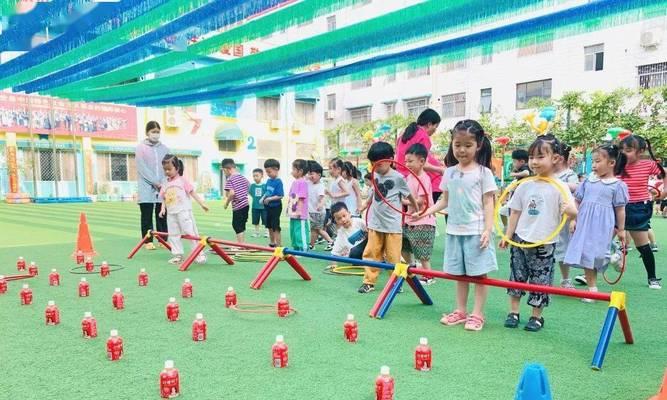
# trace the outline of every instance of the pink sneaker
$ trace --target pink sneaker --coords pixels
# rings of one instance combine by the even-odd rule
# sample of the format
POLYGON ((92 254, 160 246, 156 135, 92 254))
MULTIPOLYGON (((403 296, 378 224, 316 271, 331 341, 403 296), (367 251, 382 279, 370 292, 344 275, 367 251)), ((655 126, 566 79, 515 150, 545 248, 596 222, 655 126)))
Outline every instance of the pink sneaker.
POLYGON ((456 310, 451 313, 447 315, 443 314, 443 318, 440 321, 442 324, 450 326, 465 323, 467 319, 467 315, 459 310, 456 310))
POLYGON ((484 324, 484 318, 471 314, 470 314, 465 323, 464 329, 466 330, 473 331, 479 331, 483 328, 484 324))

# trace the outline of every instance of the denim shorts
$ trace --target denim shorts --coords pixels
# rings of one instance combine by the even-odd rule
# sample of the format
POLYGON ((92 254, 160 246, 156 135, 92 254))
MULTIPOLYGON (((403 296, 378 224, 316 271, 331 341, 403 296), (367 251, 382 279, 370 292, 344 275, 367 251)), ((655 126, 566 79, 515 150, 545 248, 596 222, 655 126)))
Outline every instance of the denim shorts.
POLYGON ((629 231, 648 231, 650 227, 650 222, 653 211, 653 201, 642 201, 640 202, 628 203, 625 208, 626 214, 625 225, 625 229, 629 231))
POLYGON ((455 235, 447 234, 446 237, 444 272, 454 275, 479 276, 498 270, 493 235, 491 235, 488 246, 482 250, 480 247, 480 239, 481 235, 455 235))

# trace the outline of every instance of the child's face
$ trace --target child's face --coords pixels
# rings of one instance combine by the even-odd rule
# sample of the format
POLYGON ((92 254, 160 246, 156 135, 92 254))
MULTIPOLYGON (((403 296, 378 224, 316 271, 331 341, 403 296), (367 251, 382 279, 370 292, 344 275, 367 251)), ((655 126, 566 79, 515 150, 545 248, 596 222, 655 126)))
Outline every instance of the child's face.
POLYGON ((478 145, 476 141, 475 135, 469 133, 464 131, 459 131, 452 136, 452 147, 453 153, 457 161, 462 165, 467 165, 475 161, 475 156, 478 149, 478 145))
POLYGON ((269 167, 271 168, 265 168, 266 175, 270 178, 274 179, 275 178, 278 176, 279 170, 275 168, 269 167))
POLYGON ((298 169, 294 167, 292 167, 291 175, 295 178, 297 179, 303 177, 303 170, 298 169))
POLYGON ((532 154, 529 155, 529 166, 532 171, 536 174, 542 176, 547 176, 553 173, 561 157, 553 152, 546 151, 544 149, 541 151, 536 151, 532 154))
POLYGON ((263 174, 258 172, 254 172, 253 175, 254 182, 258 184, 262 181, 263 175, 263 174))
POLYGON ((163 169, 165 174, 168 178, 172 178, 176 176, 178 173, 176 169, 172 163, 168 162, 163 164, 163 169))
POLYGON ((337 166, 333 163, 330 163, 329 167, 330 173, 330 174, 333 178, 337 178, 341 173, 341 169, 336 167, 337 166))
POLYGON ((334 214, 334 220, 337 226, 345 228, 349 228, 351 225, 351 215, 348 210, 344 209, 340 210, 334 214))
POLYGON ((615 160, 611 160, 606 152, 603 150, 594 152, 592 156, 592 171, 598 176, 606 176, 613 173, 613 169, 615 164, 615 160))
POLYGON ((423 169, 425 161, 423 157, 418 156, 414 154, 405 154, 405 164, 408 169, 414 173, 419 174, 423 169))
POLYGON ((512 165, 514 170, 518 170, 523 167, 526 163, 526 160, 512 159, 512 165))
POLYGON ((391 162, 387 161, 384 161, 380 162, 374 162, 373 165, 374 169, 375 167, 375 172, 376 172, 381 175, 385 175, 386 174, 390 171, 391 167, 391 162))
POLYGON ((372 186, 372 183, 370 179, 366 178, 364 180, 365 185, 368 187, 372 186))
POLYGON ((310 180, 315 184, 319 183, 321 179, 321 174, 317 172, 309 172, 310 180))
POLYGON ((626 155, 627 159, 627 163, 630 164, 637 162, 639 159, 640 153, 637 149, 623 145, 622 148, 622 152, 626 155))
POLYGON ((225 166, 227 167, 223 167, 223 172, 226 177, 228 177, 232 175, 235 170, 235 167, 231 166, 225 166))

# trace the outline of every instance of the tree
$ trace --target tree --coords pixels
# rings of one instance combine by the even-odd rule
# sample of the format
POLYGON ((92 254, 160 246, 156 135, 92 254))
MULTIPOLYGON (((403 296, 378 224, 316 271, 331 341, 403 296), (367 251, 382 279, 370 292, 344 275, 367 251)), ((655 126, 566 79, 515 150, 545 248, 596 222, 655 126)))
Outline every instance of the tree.
POLYGON ((344 123, 323 131, 324 135, 327 140, 328 150, 328 157, 335 157, 339 155, 342 150, 348 150, 351 148, 358 148, 366 152, 374 140, 374 135, 383 124, 388 126, 389 130, 385 132, 382 139, 393 145, 408 124, 416 120, 412 117, 406 117, 400 114, 396 114, 388 118, 375 120, 360 124, 344 123))

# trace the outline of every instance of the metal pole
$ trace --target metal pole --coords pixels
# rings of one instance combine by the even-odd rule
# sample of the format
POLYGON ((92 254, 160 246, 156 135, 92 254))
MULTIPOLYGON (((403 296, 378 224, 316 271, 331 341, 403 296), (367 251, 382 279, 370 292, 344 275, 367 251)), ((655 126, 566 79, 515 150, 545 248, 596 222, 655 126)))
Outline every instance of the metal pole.
MULTIPOLYGON (((67 128, 72 138, 73 151, 74 157, 74 176, 75 180, 76 192, 77 197, 80 197, 79 177, 78 170, 78 155, 77 150, 78 144, 76 141, 76 136, 72 128, 72 111, 70 105, 72 104, 68 101, 66 109, 66 116, 65 121, 67 124, 67 128)), ((83 149, 81 146, 81 157, 82 161, 84 160, 83 149)))
POLYGON ((32 110, 30 97, 27 95, 28 109, 28 125, 29 129, 30 145, 32 156, 32 170, 33 192, 33 197, 36 198, 38 197, 37 183, 36 174, 36 162, 34 142, 32 110))
POLYGON ((54 120, 53 99, 50 99, 49 104, 49 127, 51 132, 52 140, 52 163, 54 174, 54 179, 55 197, 59 197, 58 178, 59 171, 58 166, 56 146, 56 141, 54 125, 54 120))

